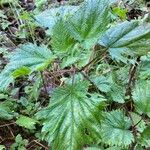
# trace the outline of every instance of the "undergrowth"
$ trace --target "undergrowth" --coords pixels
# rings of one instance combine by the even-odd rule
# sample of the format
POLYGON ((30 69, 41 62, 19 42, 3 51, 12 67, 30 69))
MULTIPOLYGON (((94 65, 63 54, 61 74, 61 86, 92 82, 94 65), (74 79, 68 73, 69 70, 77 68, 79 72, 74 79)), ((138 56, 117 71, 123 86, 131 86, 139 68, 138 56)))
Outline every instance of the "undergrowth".
POLYGON ((86 149, 89 150, 144 150, 150 148, 150 67, 150 31, 149 14, 143 8, 145 4, 141 2, 131 3, 122 0, 119 4, 114 1, 104 0, 87 0, 78 2, 74 1, 55 3, 49 4, 49 1, 44 0, 32 2, 25 4, 18 1, 12 1, 6 2, 0 1, 2 10, 0 15, 1 21, 0 39, 1 43, 0 54, 0 70, 1 68, 0 78, 0 150, 6 148, 14 150, 35 149, 74 150, 86 149), (128 6, 137 6, 139 3, 143 9, 134 8, 137 12, 133 15, 133 9, 128 6))

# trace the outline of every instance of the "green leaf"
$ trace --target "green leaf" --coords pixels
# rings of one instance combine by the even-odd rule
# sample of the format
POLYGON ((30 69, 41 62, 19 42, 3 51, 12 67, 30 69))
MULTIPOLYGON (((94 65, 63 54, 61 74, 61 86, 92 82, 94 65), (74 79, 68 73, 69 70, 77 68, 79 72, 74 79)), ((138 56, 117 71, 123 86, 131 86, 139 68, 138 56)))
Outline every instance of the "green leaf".
POLYGON ((148 124, 148 125, 141 134, 141 136, 139 141, 141 145, 147 148, 149 148, 150 146, 150 133, 149 135, 150 131, 150 124, 148 124))
POLYGON ((36 9, 37 7, 40 11, 40 8, 42 8, 42 4, 43 5, 48 1, 46 0, 35 0, 36 9))
POLYGON ((118 61, 127 62, 128 59, 125 56, 131 55, 130 56, 136 55, 140 56, 145 55, 150 51, 149 49, 150 43, 150 24, 148 23, 139 24, 139 22, 138 21, 134 21, 128 22, 127 21, 109 29, 100 40, 99 43, 108 48, 111 55, 113 59, 115 59, 118 61))
POLYGON ((72 50, 75 45, 75 44, 79 42, 83 44, 84 47, 89 48, 93 46, 96 42, 98 38, 102 35, 102 33, 106 31, 107 27, 108 24, 110 20, 108 8, 108 1, 104 0, 86 0, 83 5, 81 5, 79 9, 74 13, 72 15, 68 15, 68 17, 61 16, 57 22, 54 26, 52 32, 52 47, 56 50, 61 51, 59 52, 65 51, 72 50))
POLYGON ((107 76, 107 83, 109 83, 110 88, 108 92, 106 93, 110 100, 113 101, 117 102, 118 103, 124 103, 125 101, 125 87, 120 78, 122 78, 121 75, 125 72, 121 73, 123 72, 120 73, 120 72, 122 68, 118 69, 120 70, 115 71, 111 71, 111 75, 110 73, 108 78, 107 76))
POLYGON ((3 93, 0 93, 0 100, 7 99, 8 99, 8 95, 3 93))
POLYGON ((14 78, 17 78, 23 75, 27 75, 32 71, 27 67, 23 66, 13 72, 12 75, 14 78))
POLYGON ((13 118, 14 116, 13 110, 11 109, 13 106, 13 104, 9 101, 3 101, 5 102, 0 102, 0 119, 2 119, 9 120, 13 118))
POLYGON ((15 143, 12 144, 10 148, 12 150, 17 150, 15 149, 22 150, 26 150, 26 147, 28 143, 28 140, 21 138, 23 137, 19 134, 18 134, 15 139, 15 143))
POLYGON ((111 89, 109 93, 113 101, 120 103, 124 103, 125 101, 124 102, 125 98, 125 92, 124 88, 114 83, 111 87, 111 89))
POLYGON ((0 150, 5 150, 6 149, 4 145, 0 145, 0 150))
POLYGON ((83 43, 86 48, 89 48, 93 46, 97 40, 107 29, 107 25, 108 25, 110 21, 109 10, 109 5, 108 0, 86 0, 76 13, 68 19, 66 23, 66 27, 69 31, 70 35, 75 39, 81 43, 83 43))
POLYGON ((30 118, 26 116, 20 115, 18 119, 16 120, 16 124, 20 126, 24 127, 28 129, 35 129, 35 124, 38 122, 34 119, 30 118))
POLYGON ((85 150, 126 150, 128 149, 124 149, 120 147, 112 146, 114 147, 110 147, 106 149, 105 149, 101 147, 89 147, 85 150))
POLYGON ((61 65, 62 69, 63 68, 73 65, 72 64, 76 65, 76 67, 80 68, 86 65, 90 60, 89 60, 91 55, 91 51, 86 50, 82 49, 81 50, 81 46, 80 48, 78 44, 77 45, 76 44, 72 50, 67 52, 63 58, 61 65))
POLYGON ((39 87, 41 87, 42 79, 41 74, 38 74, 35 79, 35 81, 32 87, 31 86, 31 90, 29 94, 29 99, 32 100, 32 99, 37 101, 39 97, 41 88, 39 87))
POLYGON ((63 149, 68 150, 72 150, 81 149, 82 147, 83 141, 86 140, 83 136, 85 135, 85 130, 87 126, 89 133, 91 130, 91 136, 92 132, 92 126, 89 125, 95 117, 95 115, 99 114, 101 103, 101 98, 96 98, 98 99, 87 97, 88 84, 87 83, 82 81, 73 85, 65 85, 67 86, 57 88, 53 93, 51 97, 51 99, 50 106, 45 109, 46 110, 41 110, 37 115, 38 119, 43 119, 44 121, 42 130, 43 136, 44 139, 49 142, 49 143, 52 147, 52 149, 57 149, 61 150, 63 149))
POLYGON ((19 99, 19 103, 20 102, 22 106, 27 107, 27 106, 29 103, 28 99, 24 98, 26 97, 22 97, 19 99))
POLYGON ((14 82, 13 78, 10 73, 11 72, 3 71, 0 73, 0 91, 6 90, 9 85, 9 84, 14 82))
POLYGON ((139 68, 139 75, 140 79, 144 80, 145 79, 150 79, 150 68, 149 70, 150 66, 150 56, 144 56, 142 57, 141 58, 141 62, 139 68))
POLYGON ((149 93, 150 85, 150 81, 142 81, 138 83, 137 84, 134 90, 132 96, 133 94, 133 99, 135 103, 136 108, 140 111, 145 114, 150 115, 150 91, 149 93))
POLYGON ((31 72, 39 70, 43 70, 54 60, 54 56, 52 54, 50 50, 45 47, 44 46, 40 47, 36 45, 29 43, 30 44, 25 44, 20 46, 20 48, 18 48, 14 51, 16 52, 11 53, 10 60, 8 64, 6 65, 5 69, 1 72, 0 77, 0 89, 6 89, 9 85, 9 84, 13 82, 13 79, 12 74, 14 74, 18 76, 18 71, 19 73, 19 74, 23 75, 23 73, 27 74, 27 71, 28 73, 30 68, 31 72))
POLYGON ((137 113, 131 112, 131 115, 134 125, 136 125, 136 128, 140 133, 144 131, 142 130, 144 130, 146 125, 145 124, 144 120, 140 120, 142 119, 141 116, 136 114, 137 113))
POLYGON ((102 76, 96 76, 98 77, 93 77, 92 79, 93 81, 99 89, 100 91, 105 92, 109 92, 111 88, 110 84, 107 79, 106 77, 102 76))
POLYGON ((147 126, 141 134, 141 137, 146 140, 150 140, 150 125, 148 126, 147 126))
POLYGON ((109 0, 109 2, 110 6, 111 4, 115 4, 119 1, 115 0, 109 0))
POLYGON ((38 70, 42 70, 48 66, 54 58, 51 51, 45 47, 43 46, 40 47, 36 45, 30 43, 28 44, 21 45, 21 47, 16 49, 16 51, 15 52, 11 54, 10 61, 10 63, 5 67, 14 70, 15 67, 15 70, 23 66, 30 68, 32 72, 38 70))
POLYGON ((89 147, 85 150, 104 150, 104 148, 94 147, 89 147))
POLYGON ((52 46, 52 47, 55 51, 64 52, 68 51, 69 50, 73 49, 74 45, 75 45, 75 41, 70 35, 66 27, 64 20, 60 19, 61 20, 58 20, 53 29, 52 32, 53 33, 51 42, 52 46))
POLYGON ((0 18, 7 19, 7 17, 3 11, 1 9, 0 11, 0 18))
POLYGON ((72 56, 74 57, 69 56, 64 58, 62 64, 61 62, 61 67, 64 68, 69 66, 75 63, 80 59, 78 55, 78 57, 72 56))
POLYGON ((125 115, 121 110, 116 110, 114 111, 108 112, 106 113, 106 117, 102 124, 102 140, 104 143, 114 146, 112 145, 119 146, 127 146, 133 142, 134 138, 132 134, 129 129, 130 128, 132 124, 130 119, 127 117, 125 115))
POLYGON ((114 146, 112 147, 110 147, 105 150, 129 150, 124 148, 114 146))
MULTIPOLYGON (((39 14, 35 16, 36 21, 42 26, 47 27, 51 30, 57 22, 60 17, 67 17, 71 15, 76 11, 78 10, 78 6, 63 6, 56 8, 52 8, 48 10, 46 10, 39 14)), ((40 0, 36 0, 38 1, 40 0)))
POLYGON ((15 142, 19 144, 19 143, 23 142, 21 141, 23 140, 21 135, 19 134, 18 134, 15 139, 15 142))
POLYGON ((119 7, 115 7, 112 9, 114 14, 118 15, 121 19, 126 19, 127 17, 127 15, 126 15, 128 11, 126 10, 128 9, 124 9, 119 7))

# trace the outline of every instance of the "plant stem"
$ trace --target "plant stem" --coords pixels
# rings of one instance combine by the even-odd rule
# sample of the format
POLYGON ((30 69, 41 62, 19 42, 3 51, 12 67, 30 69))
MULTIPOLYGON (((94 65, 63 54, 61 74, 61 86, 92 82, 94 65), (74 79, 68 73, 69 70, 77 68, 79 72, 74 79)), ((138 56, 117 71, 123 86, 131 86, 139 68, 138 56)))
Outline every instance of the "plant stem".
POLYGON ((42 72, 40 72, 42 80, 42 81, 44 88, 46 94, 49 95, 47 89, 44 78, 42 72))

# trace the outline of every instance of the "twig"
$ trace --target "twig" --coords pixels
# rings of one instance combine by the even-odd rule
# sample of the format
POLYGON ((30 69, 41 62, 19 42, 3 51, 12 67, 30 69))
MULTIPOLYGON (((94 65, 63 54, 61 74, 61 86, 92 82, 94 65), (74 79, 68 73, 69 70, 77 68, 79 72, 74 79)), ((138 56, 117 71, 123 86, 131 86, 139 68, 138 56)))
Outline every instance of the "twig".
POLYGON ((127 106, 125 105, 126 112, 129 118, 131 119, 132 124, 131 128, 132 126, 133 137, 134 135, 134 141, 131 145, 129 149, 130 150, 134 150, 136 145, 137 137, 137 131, 135 127, 133 119, 129 111, 128 110, 127 106))
POLYGON ((40 72, 42 80, 42 81, 44 88, 46 94, 49 95, 47 89, 44 78, 42 72, 40 72))
POLYGON ((79 70, 79 72, 84 70, 93 63, 98 59, 97 57, 92 60, 87 64, 79 70))
POLYGON ((44 150, 48 150, 48 147, 45 146, 36 140, 33 140, 34 142, 44 148, 46 149, 44 150))
POLYGON ((75 71, 76 73, 75 67, 72 75, 72 86, 74 84, 75 80, 75 71))
POLYGON ((132 93, 132 89, 135 84, 136 78, 137 67, 139 62, 140 62, 140 57, 138 57, 136 61, 136 64, 135 65, 131 65, 129 75, 128 85, 127 86, 125 95, 130 97, 128 98, 126 103, 125 106, 126 111, 128 115, 132 122, 132 130, 134 137, 134 142, 131 144, 130 149, 130 150, 134 150, 136 145, 137 137, 137 132, 136 128, 135 128, 137 124, 135 126, 134 123, 133 119, 129 111, 129 108, 127 107, 128 103, 130 106, 130 110, 134 109, 133 108, 132 104, 133 106, 132 93))
POLYGON ((17 123, 13 122, 12 123, 1 125, 0 124, 0 128, 8 126, 15 124, 17 123))
MULTIPOLYGON (((34 144, 33 144, 28 148, 25 149, 29 150, 33 147, 37 145, 36 143, 34 144)), ((29 146, 33 141, 28 144, 29 146)))
POLYGON ((10 133, 11 134, 13 139, 15 138, 15 136, 13 132, 9 126, 6 127, 9 129, 10 133))
POLYGON ((141 119, 132 127, 134 128, 143 120, 142 116, 141 119))
POLYGON ((125 100, 129 102, 126 102, 126 105, 130 105, 129 109, 130 107, 130 110, 133 110, 133 106, 132 93, 132 88, 134 87, 136 79, 136 74, 138 65, 140 61, 140 57, 138 57, 136 61, 136 64, 135 65, 131 65, 129 73, 129 78, 128 83, 126 89, 125 96, 128 96, 128 99, 125 100))
POLYGON ((138 64, 140 61, 140 57, 138 57, 135 65, 131 65, 129 75, 129 79, 128 84, 126 90, 126 96, 128 96, 129 94, 130 98, 131 100, 131 96, 132 88, 135 84, 135 80, 136 80, 135 76, 137 69, 138 64))
POLYGON ((41 143, 36 140, 32 140, 28 145, 29 148, 27 148, 27 150, 31 149, 33 146, 38 145, 42 147, 46 150, 48 150, 48 147, 45 146, 41 143), (31 143, 35 142, 33 143, 36 143, 31 145, 31 143), (29 147, 30 144, 31 146, 29 147))

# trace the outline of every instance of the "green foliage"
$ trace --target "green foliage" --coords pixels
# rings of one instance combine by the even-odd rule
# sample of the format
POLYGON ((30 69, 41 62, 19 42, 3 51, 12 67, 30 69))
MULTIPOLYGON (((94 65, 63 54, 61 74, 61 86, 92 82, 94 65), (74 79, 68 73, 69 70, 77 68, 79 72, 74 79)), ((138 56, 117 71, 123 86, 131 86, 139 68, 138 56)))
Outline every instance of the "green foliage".
POLYGON ((150 140, 150 134, 149 136, 150 130, 150 126, 147 126, 142 133, 141 136, 143 139, 150 140))
MULTIPOLYGON (((149 134, 150 126, 150 106, 149 102, 150 98, 150 57, 150 24, 144 20, 124 21, 128 16, 124 7, 119 7, 123 4, 115 0, 85 0, 82 4, 74 1, 55 3, 52 8, 39 13, 44 5, 45 0, 35 1, 37 9, 31 11, 24 11, 20 5, 20 1, 17 5, 10 4, 13 13, 17 23, 15 28, 17 33, 11 33, 13 23, 7 25, 8 17, 5 13, 0 14, 0 18, 2 18, 2 35, 0 39, 2 47, 0 50, 0 113, 0 129, 5 127, 5 123, 8 119, 12 130, 18 127, 20 128, 11 134, 16 136, 15 142, 10 149, 14 149, 25 150, 34 140, 30 142, 23 138, 35 135, 38 141, 42 140, 49 144, 49 149, 64 150, 99 149, 100 150, 121 150, 136 149, 142 150, 149 147, 150 139, 149 134), (114 18, 113 14, 119 16, 119 21, 114 18), (7 33, 9 35, 6 39, 3 34, 7 33), (10 124, 11 120, 15 122, 15 125, 10 124), (75 2, 73 6, 68 4, 75 2), (15 45, 15 49, 11 48, 15 45)), ((39 145, 43 148, 46 147, 36 141, 36 146, 39 145)))
MULTIPOLYGON (((47 140, 54 150, 55 149, 80 149, 82 145, 81 145, 84 139, 83 140, 82 134, 88 125, 89 121, 95 119, 96 113, 100 111, 100 104, 101 100, 99 99, 94 99, 87 97, 88 84, 85 82, 80 82, 74 85, 67 85, 64 87, 57 88, 52 95, 51 100, 50 106, 44 110, 38 112, 37 117, 40 119, 44 119, 43 126, 42 130, 44 139, 47 140)), ((88 132, 93 131, 90 128, 88 132)))
POLYGON ((9 149, 14 150, 16 149, 21 150, 26 150, 26 145, 28 144, 28 140, 22 138, 20 134, 18 134, 15 139, 15 143, 11 145, 11 148, 9 149))
POLYGON ((12 54, 11 53, 10 62, 6 67, 6 70, 16 70, 16 68, 21 68, 19 67, 25 66, 31 69, 31 71, 42 70, 47 67, 52 60, 53 60, 53 56, 50 50, 45 47, 38 47, 37 45, 31 44, 27 44, 23 45, 19 48, 12 54), (15 69, 14 67, 15 65, 15 69))
POLYGON ((119 147, 113 146, 114 147, 110 147, 105 150, 127 150, 127 149, 119 147))
POLYGON ((141 112, 145 114, 150 115, 150 102, 149 104, 150 98, 150 91, 149 93, 150 86, 150 82, 148 81, 141 81, 141 82, 137 84, 133 92, 133 98, 135 102, 136 108, 141 112))
POLYGON ((43 5, 48 1, 46 0, 35 0, 35 4, 39 10, 41 9, 43 5))
POLYGON ((125 116, 124 112, 123 112, 120 110, 114 110, 116 111, 108 112, 106 113, 106 117, 103 123, 102 124, 102 139, 104 143, 108 144, 114 146, 112 145, 121 146, 128 146, 133 140, 134 142, 134 138, 130 130, 128 129, 130 128, 132 124, 130 119, 129 118, 125 116))
POLYGON ((5 102, 0 102, 0 119, 4 119, 9 120, 13 118, 15 114, 14 115, 13 108, 13 103, 10 101, 3 101, 5 102))
POLYGON ((97 77, 92 77, 92 79, 95 84, 100 91, 104 92, 110 97, 109 99, 116 102, 120 103, 124 103, 125 101, 124 102, 125 98, 125 89, 120 85, 119 85, 114 81, 113 80, 115 79, 112 79, 112 75, 109 79, 107 76, 107 78, 103 76, 95 76, 97 77))
POLYGON ((58 21, 57 22, 53 29, 52 34, 53 32, 52 41, 52 45, 55 50, 63 51, 65 50, 66 51, 73 48, 73 47, 76 42, 77 41, 83 44, 85 48, 90 48, 94 45, 97 40, 107 28, 107 26, 110 21, 108 5, 108 2, 103 0, 88 0, 90 1, 86 1, 73 15, 71 15, 65 19, 61 19, 58 21), (61 32, 61 36, 60 34, 61 32), (64 38, 65 36, 65 40, 64 38))
POLYGON ((141 57, 141 62, 139 71, 139 75, 140 79, 144 80, 145 79, 150 79, 150 69, 149 71, 150 63, 150 59, 149 55, 147 56, 146 56, 142 58, 141 57))
POLYGON ((21 116, 23 115, 19 116, 20 117, 16 120, 16 124, 18 124, 20 126, 24 127, 28 129, 35 129, 35 125, 37 121, 33 119, 26 116, 21 116))
POLYGON ((134 55, 138 56, 136 55, 140 56, 148 54, 149 50, 148 46, 150 42, 150 24, 144 23, 143 24, 138 21, 134 21, 128 22, 127 21, 109 29, 104 35, 100 41, 100 43, 101 43, 109 49, 110 54, 112 58, 117 60, 118 61, 127 62, 127 56, 129 55, 133 57, 134 55))
POLYGON ((118 16, 122 19, 126 19, 127 17, 126 12, 127 14, 127 9, 123 9, 118 7, 114 7, 113 9, 113 13, 118 16))
POLYGON ((136 127, 138 131, 138 132, 142 133, 144 130, 146 126, 146 124, 144 120, 141 119, 143 118, 139 115, 133 112, 132 111, 131 115, 134 125, 136 125, 136 127))
POLYGON ((4 145, 0 145, 0 150, 5 150, 5 146, 4 145))
POLYGON ((71 16, 71 18, 67 20, 66 26, 68 29, 71 36, 76 40, 84 44, 86 48, 89 48, 94 45, 98 38, 105 32, 110 21, 109 12, 108 1, 106 0, 87 0, 73 16, 71 16))
POLYGON ((70 35, 65 25, 65 24, 64 20, 60 19, 61 20, 58 20, 56 24, 53 28, 53 29, 52 33, 53 31, 52 39, 51 43, 53 47, 56 51, 61 51, 59 52, 67 51, 74 48, 72 47, 75 45, 75 41, 70 35))
POLYGON ((28 67, 22 66, 24 67, 20 67, 20 68, 15 70, 12 74, 13 77, 16 78, 17 78, 24 75, 28 75, 31 71, 28 67))
POLYGON ((88 147, 87 150, 103 150, 103 147, 102 149, 97 147, 88 147))
POLYGON ((30 44, 25 44, 15 50, 16 51, 12 53, 10 57, 10 62, 6 65, 5 69, 1 72, 0 79, 0 89, 2 89, 2 90, 7 88, 9 84, 13 82, 13 76, 16 77, 30 73, 34 71, 43 70, 54 60, 54 57, 51 51, 45 47, 39 47, 36 45, 29 43, 30 44))
MULTIPOLYGON (((76 11, 78 10, 78 6, 61 6, 57 8, 52 8, 48 10, 46 10, 39 14, 35 16, 36 21, 40 24, 38 25, 42 25, 41 26, 49 28, 50 32, 56 23, 57 23, 58 19, 64 16, 65 17, 67 17, 71 15, 76 11)), ((40 0, 36 0, 38 1, 40 0)))
POLYGON ((93 80, 95 84, 96 84, 100 91, 105 92, 109 92, 111 88, 111 86, 107 78, 103 76, 98 76, 100 77, 93 77, 93 80))
POLYGON ((149 136, 150 130, 150 125, 148 125, 141 134, 141 136, 139 142, 141 145, 147 147, 147 148, 150 147, 150 134, 149 136))
POLYGON ((120 86, 119 86, 116 84, 114 84, 111 89, 110 94, 111 97, 113 101, 120 103, 124 103, 125 101, 125 93, 124 89, 120 86))
POLYGON ((38 74, 35 79, 35 81, 33 85, 34 86, 30 86, 26 87, 29 89, 25 92, 29 95, 29 99, 32 100, 36 100, 37 101, 39 97, 41 88, 40 89, 42 81, 41 76, 42 75, 38 74))

